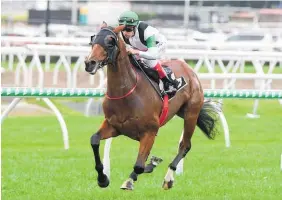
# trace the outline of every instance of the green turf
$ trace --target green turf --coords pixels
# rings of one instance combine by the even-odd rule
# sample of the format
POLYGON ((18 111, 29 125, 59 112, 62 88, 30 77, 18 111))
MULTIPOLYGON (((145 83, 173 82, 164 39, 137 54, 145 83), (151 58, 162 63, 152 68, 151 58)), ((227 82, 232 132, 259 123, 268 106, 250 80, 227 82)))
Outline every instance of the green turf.
POLYGON ((97 185, 96 179, 97 175, 94 169, 92 150, 89 144, 89 138, 98 128, 104 117, 89 118, 75 115, 65 116, 70 138, 70 147, 68 151, 63 150, 61 131, 58 123, 55 117, 8 117, 4 122, 2 128, 2 199, 9 200, 39 200, 62 199, 71 200, 106 200, 110 199, 119 200, 132 199, 137 200, 158 199, 165 200, 208 199, 215 200, 244 199, 277 200, 282 199, 282 172, 280 168, 280 156, 282 152, 282 107, 277 101, 271 100, 260 101, 258 113, 262 116, 258 119, 248 119, 244 115, 252 110, 253 100, 224 100, 224 110, 230 129, 232 148, 226 149, 224 143, 223 132, 213 141, 208 140, 197 128, 192 140, 192 148, 185 159, 184 168, 184 174, 180 176, 175 176, 175 186, 169 191, 163 191, 161 185, 168 165, 175 156, 178 141, 182 127, 182 120, 178 118, 174 119, 161 129, 158 135, 152 153, 165 159, 152 174, 146 174, 139 177, 133 192, 123 191, 119 189, 123 181, 127 178, 133 167, 137 155, 138 143, 123 136, 114 139, 111 151, 111 185, 105 189, 100 189, 97 185))

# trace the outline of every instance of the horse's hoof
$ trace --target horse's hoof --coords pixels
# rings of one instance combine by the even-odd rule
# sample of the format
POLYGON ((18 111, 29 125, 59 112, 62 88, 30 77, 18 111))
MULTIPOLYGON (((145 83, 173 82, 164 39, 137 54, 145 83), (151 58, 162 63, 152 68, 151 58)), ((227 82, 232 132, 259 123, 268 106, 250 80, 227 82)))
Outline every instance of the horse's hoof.
POLYGON ((107 176, 104 174, 103 176, 99 177, 98 178, 98 183, 99 187, 104 188, 108 187, 108 186, 110 182, 107 176))
POLYGON ((165 181, 163 183, 163 187, 162 185, 163 189, 167 190, 171 188, 172 188, 173 184, 173 181, 171 180, 167 182, 168 181, 165 181))
POLYGON ((154 156, 152 156, 150 162, 151 163, 156 166, 160 164, 163 160, 164 159, 154 156))
POLYGON ((133 186, 134 182, 133 184, 133 179, 130 178, 128 179, 124 182, 120 188, 120 189, 127 190, 133 190, 133 186))

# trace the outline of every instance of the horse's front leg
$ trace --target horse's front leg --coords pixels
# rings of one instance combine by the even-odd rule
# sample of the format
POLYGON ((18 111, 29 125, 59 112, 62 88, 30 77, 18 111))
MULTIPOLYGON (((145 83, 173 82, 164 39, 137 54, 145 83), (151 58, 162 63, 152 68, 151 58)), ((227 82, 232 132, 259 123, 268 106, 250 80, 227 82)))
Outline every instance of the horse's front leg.
POLYGON ((99 148, 100 144, 100 140, 103 140, 108 138, 117 136, 118 134, 118 133, 115 128, 114 128, 109 124, 107 120, 105 120, 102 125, 100 129, 96 132, 98 133, 93 134, 91 138, 91 145, 93 150, 95 162, 95 168, 98 174, 98 179, 97 177, 98 185, 103 188, 104 188, 108 186, 109 184, 109 180, 107 176, 103 172, 103 168, 104 168, 100 158, 99 148))
MULTIPOLYGON (((152 156, 150 160, 150 163, 147 164, 144 170, 144 173, 152 173, 157 166, 164 160, 160 158, 155 156, 152 156)), ((138 174, 136 174, 133 170, 131 174, 130 173, 129 179, 128 179, 124 182, 120 188, 123 189, 128 190, 132 190, 133 188, 133 182, 137 181, 138 174)))
MULTIPOLYGON (((155 137, 157 132, 148 132, 144 133, 140 140, 140 144, 139 151, 138 155, 137 160, 134 166, 134 171, 130 174, 130 178, 125 181, 121 187, 121 189, 132 190, 133 190, 133 182, 137 180, 137 176, 145 171, 145 163, 149 155, 151 150, 154 143, 155 137)), ((154 167, 149 164, 149 166, 147 165, 146 167, 148 171, 145 172, 147 172, 152 171, 154 167)))

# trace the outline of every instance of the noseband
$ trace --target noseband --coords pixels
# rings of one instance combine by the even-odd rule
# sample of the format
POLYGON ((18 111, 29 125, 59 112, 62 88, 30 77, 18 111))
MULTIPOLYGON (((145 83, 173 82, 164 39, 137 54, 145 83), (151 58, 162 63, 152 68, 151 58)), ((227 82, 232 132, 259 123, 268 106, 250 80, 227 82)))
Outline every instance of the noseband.
POLYGON ((119 49, 117 45, 118 38, 116 34, 111 29, 107 28, 102 28, 97 35, 95 35, 91 36, 90 42, 89 44, 91 45, 98 44, 102 46, 107 53, 107 57, 102 61, 99 62, 99 68, 101 68, 106 65, 109 64, 113 65, 115 68, 116 62, 115 63, 117 55, 119 49))

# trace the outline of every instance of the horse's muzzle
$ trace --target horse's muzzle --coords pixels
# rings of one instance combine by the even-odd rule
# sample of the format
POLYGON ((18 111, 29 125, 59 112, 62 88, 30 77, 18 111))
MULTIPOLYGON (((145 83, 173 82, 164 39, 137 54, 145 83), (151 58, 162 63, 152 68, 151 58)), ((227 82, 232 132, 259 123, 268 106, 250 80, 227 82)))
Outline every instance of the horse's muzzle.
POLYGON ((93 75, 97 72, 98 68, 98 63, 95 61, 85 61, 85 71, 93 75))

